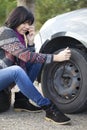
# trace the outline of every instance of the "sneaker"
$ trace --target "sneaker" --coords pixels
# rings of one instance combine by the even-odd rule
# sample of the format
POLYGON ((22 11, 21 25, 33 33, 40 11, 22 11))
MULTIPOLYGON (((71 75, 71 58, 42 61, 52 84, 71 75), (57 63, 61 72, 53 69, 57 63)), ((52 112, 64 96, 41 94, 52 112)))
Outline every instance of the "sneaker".
POLYGON ((60 111, 59 112, 58 108, 53 104, 50 105, 41 107, 46 111, 46 118, 45 116, 46 120, 52 121, 58 124, 66 124, 70 123, 70 118, 66 116, 60 111))
POLYGON ((15 95, 14 110, 18 112, 22 111, 31 112, 41 112, 42 110, 43 109, 39 107, 37 106, 36 106, 29 102, 29 99, 24 96, 21 92, 16 92, 15 95))

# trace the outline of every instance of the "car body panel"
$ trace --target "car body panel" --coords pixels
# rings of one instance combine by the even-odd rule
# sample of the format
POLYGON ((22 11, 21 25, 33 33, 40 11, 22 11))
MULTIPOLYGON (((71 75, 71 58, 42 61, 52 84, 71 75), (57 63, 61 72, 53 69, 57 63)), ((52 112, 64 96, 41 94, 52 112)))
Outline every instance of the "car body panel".
POLYGON ((58 36, 68 36, 74 38, 78 40, 87 48, 87 8, 84 8, 77 10, 62 14, 48 20, 47 20, 41 28, 39 32, 35 37, 36 50, 39 51, 42 45, 43 44, 44 44, 47 39, 51 40, 51 39, 56 33, 57 35, 58 36), (64 34, 62 35, 59 34, 64 34), (63 32, 65 33, 62 33, 63 32))

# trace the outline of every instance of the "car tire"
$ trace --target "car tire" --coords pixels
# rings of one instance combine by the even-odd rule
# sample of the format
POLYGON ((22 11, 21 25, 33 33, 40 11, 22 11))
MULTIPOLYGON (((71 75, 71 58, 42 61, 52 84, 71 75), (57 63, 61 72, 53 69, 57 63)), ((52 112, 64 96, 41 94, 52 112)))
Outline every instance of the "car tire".
MULTIPOLYGON (((62 62, 60 63, 52 63, 44 66, 41 77, 42 90, 45 97, 49 98, 52 102, 53 101, 60 110, 65 113, 78 113, 86 110, 87 108, 87 59, 86 52, 83 53, 83 52, 78 49, 71 49, 71 57, 69 61, 62 62)), ((58 53, 60 50, 56 52, 58 53)))

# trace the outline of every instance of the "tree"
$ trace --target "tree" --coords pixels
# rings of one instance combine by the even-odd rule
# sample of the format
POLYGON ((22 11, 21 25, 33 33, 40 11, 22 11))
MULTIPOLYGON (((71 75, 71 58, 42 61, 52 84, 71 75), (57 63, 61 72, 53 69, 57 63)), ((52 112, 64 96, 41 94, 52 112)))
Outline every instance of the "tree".
POLYGON ((22 6, 20 5, 27 7, 25 8, 29 8, 31 10, 35 17, 36 25, 35 23, 36 27, 36 30, 40 29, 40 28, 44 23, 44 22, 50 18, 51 18, 57 15, 67 12, 77 9, 85 7, 87 7, 87 0, 0 0, 0 25, 2 25, 7 16, 11 10, 17 6, 22 6))
POLYGON ((44 24, 45 21, 57 15, 67 12, 77 9, 84 8, 82 7, 87 7, 87 0, 44 0, 44 3, 43 0, 36 0, 36 11, 35 9, 36 15, 35 14, 36 18, 36 22, 37 20, 36 24, 37 30, 41 28, 40 27, 44 24))
POLYGON ((30 9, 34 15, 35 9, 35 0, 17 0, 17 6, 23 6, 30 9))
POLYGON ((0 1, 0 25, 2 25, 3 24, 5 20, 8 15, 8 14, 12 9, 16 7, 17 3, 16 0, 3 0, 5 1, 1 0, 0 1))

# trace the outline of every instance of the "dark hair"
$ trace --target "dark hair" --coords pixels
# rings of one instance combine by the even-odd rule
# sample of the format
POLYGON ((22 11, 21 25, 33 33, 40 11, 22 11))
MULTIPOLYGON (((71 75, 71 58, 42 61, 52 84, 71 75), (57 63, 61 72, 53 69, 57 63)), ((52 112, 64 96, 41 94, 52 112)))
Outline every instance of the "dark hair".
POLYGON ((19 25, 25 22, 28 22, 31 26, 33 24, 34 20, 34 16, 31 11, 26 8, 22 6, 19 6, 17 7, 11 12, 9 16, 5 22, 5 26, 6 26, 13 29, 17 28, 19 25))

